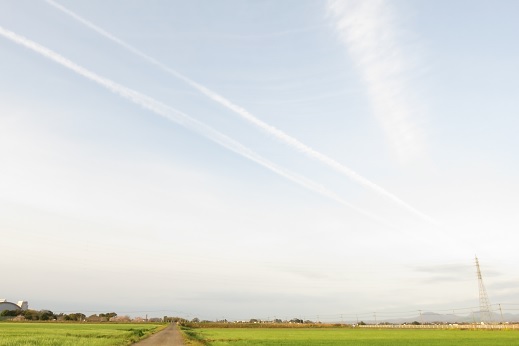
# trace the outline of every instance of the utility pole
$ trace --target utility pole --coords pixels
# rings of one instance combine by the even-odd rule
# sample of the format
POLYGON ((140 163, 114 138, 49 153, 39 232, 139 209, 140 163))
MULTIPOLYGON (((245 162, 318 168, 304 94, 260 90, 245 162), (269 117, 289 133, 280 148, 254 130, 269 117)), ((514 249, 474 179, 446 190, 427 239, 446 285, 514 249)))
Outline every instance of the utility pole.
POLYGON ((483 281, 479 263, 477 256, 475 258, 479 288, 479 292, 480 314, 480 318, 481 322, 492 323, 491 306, 489 300, 483 281))

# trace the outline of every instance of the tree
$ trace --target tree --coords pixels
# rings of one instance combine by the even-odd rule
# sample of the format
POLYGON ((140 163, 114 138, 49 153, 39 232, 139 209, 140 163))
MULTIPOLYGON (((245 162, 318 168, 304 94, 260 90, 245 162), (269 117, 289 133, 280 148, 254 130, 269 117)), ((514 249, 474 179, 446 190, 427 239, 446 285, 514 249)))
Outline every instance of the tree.
POLYGON ((39 313, 39 319, 42 320, 49 320, 56 319, 56 316, 52 311, 48 310, 41 310, 39 313))
POLYGON ((67 321, 81 321, 85 319, 86 317, 87 316, 81 313, 73 313, 71 314, 67 314, 63 316, 63 319, 67 321))
POLYGON ((24 311, 20 314, 22 315, 28 320, 52 320, 57 319, 58 316, 53 313, 52 311, 48 310, 39 310, 41 311, 31 310, 29 309, 24 311))
POLYGON ((17 316, 23 313, 22 312, 22 311, 18 309, 16 310, 3 310, 0 314, 0 316, 13 316, 11 317, 17 316))
POLYGON ((22 313, 25 318, 25 319, 30 320, 39 320, 39 316, 38 311, 28 309, 28 310, 23 311, 23 313, 22 313))
POLYGON ((289 321, 292 323, 301 323, 301 324, 305 322, 301 319, 295 318, 294 318, 289 321))
POLYGON ((99 317, 104 318, 108 321, 112 318, 116 317, 117 315, 118 314, 114 312, 110 312, 108 313, 103 313, 99 314, 99 317))

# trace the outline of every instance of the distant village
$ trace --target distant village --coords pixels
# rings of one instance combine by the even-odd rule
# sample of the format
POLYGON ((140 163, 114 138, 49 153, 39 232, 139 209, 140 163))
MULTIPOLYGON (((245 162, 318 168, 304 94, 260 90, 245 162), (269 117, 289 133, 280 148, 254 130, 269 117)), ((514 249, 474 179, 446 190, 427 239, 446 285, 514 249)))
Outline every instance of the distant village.
POLYGON ((490 313, 490 322, 482 322, 482 312, 473 312, 468 315, 440 314, 432 312, 426 312, 416 316, 372 321, 335 321, 321 322, 296 318, 290 319, 254 319, 238 321, 218 320, 213 321, 200 319, 196 317, 190 320, 179 317, 150 317, 146 316, 132 317, 125 315, 119 315, 115 312, 110 312, 87 315, 79 312, 69 313, 55 313, 50 310, 31 310, 27 301, 21 300, 16 303, 10 302, 5 299, 0 299, 0 321, 56 321, 61 322, 65 321, 88 322, 132 322, 141 323, 152 322, 156 323, 165 322, 174 322, 187 325, 210 324, 234 324, 253 325, 258 324, 281 325, 329 325, 361 327, 402 327, 409 326, 422 327, 433 326, 437 327, 448 325, 453 328, 469 325, 479 325, 479 328, 495 327, 499 325, 503 328, 519 328, 519 315, 501 312, 500 314, 490 313))

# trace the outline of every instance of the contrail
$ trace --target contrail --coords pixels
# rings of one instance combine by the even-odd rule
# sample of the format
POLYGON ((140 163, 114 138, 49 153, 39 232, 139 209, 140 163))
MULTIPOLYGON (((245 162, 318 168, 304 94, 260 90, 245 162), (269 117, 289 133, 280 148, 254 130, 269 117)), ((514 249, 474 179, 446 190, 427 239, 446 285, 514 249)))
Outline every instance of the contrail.
POLYGON ((289 171, 269 161, 235 140, 180 111, 166 105, 146 95, 126 87, 106 78, 100 76, 45 47, 13 32, 0 27, 0 35, 43 56, 96 83, 114 93, 128 100, 169 120, 181 125, 218 144, 229 150, 246 158, 303 187, 335 201, 354 210, 359 213, 392 228, 397 228, 388 221, 370 212, 357 207, 347 202, 331 191, 309 179, 289 171))
POLYGON ((340 163, 303 143, 279 129, 259 119, 242 107, 235 104, 221 95, 204 86, 199 84, 186 76, 165 65, 159 61, 120 39, 61 5, 51 0, 46 0, 47 3, 67 14, 88 27, 110 40, 168 73, 182 80, 209 98, 237 114, 244 119, 293 148, 347 176, 347 177, 387 198, 403 208, 432 224, 437 225, 437 223, 434 219, 405 202, 395 195, 340 163))
POLYGON ((340 41, 347 49, 359 73, 365 84, 372 103, 373 110, 394 149, 401 160, 408 160, 420 155, 423 150, 424 137, 422 131, 417 125, 417 120, 420 116, 420 105, 414 100, 406 79, 412 69, 413 64, 410 60, 409 55, 404 52, 398 39, 399 35, 391 6, 388 2, 381 0, 370 1, 358 0, 329 0, 327 6, 328 11, 333 19, 336 32, 340 41))

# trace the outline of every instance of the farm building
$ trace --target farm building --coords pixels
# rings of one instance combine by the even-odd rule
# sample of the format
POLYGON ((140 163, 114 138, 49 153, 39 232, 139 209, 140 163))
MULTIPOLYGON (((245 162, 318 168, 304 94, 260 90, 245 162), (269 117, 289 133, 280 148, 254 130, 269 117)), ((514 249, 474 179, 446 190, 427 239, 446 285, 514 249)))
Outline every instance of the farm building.
POLYGON ((18 301, 17 305, 16 303, 7 302, 6 299, 0 299, 0 312, 1 312, 5 310, 27 310, 28 308, 28 302, 26 301, 18 301))

